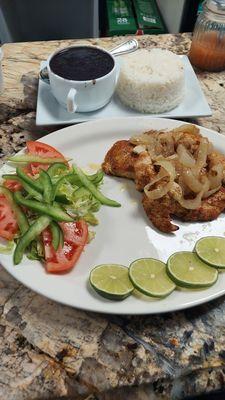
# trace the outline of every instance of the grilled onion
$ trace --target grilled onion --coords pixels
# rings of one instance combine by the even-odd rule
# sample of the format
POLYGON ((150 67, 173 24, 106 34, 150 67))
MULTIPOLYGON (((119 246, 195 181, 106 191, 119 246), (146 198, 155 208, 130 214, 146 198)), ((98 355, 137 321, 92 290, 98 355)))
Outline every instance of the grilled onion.
POLYGON ((193 210, 199 208, 201 205, 201 200, 203 195, 203 191, 199 192, 195 198, 193 199, 184 199, 181 187, 175 182, 174 181, 171 190, 170 188, 170 193, 175 200, 183 207, 187 209, 191 209, 193 210))
POLYGON ((217 192, 221 187, 221 185, 217 186, 216 188, 209 190, 203 194, 203 197, 204 199, 209 197, 213 194, 217 192))
POLYGON ((172 181, 175 179, 176 175, 176 171, 174 167, 172 162, 164 159, 165 160, 160 160, 154 163, 156 164, 153 165, 158 165, 164 169, 167 173, 172 181))
POLYGON ((174 154, 175 149, 174 148, 174 140, 172 136, 169 132, 164 132, 166 133, 161 133, 158 137, 160 145, 161 145, 161 149, 164 155, 165 156, 169 156, 173 154, 174 154))
POLYGON ((153 185, 160 180, 166 177, 167 175, 168 177, 168 172, 162 168, 161 168, 159 172, 151 181, 148 185, 150 185, 149 187, 153 185))
POLYGON ((144 191, 146 195, 150 200, 154 200, 159 199, 168 193, 168 192, 171 188, 173 183, 174 182, 170 181, 169 182, 163 185, 161 185, 155 189, 151 190, 149 190, 152 185, 151 183, 147 184, 144 188, 144 191))
POLYGON ((208 142, 207 138, 203 138, 203 136, 200 140, 199 148, 198 148, 196 165, 195 170, 197 174, 206 164, 208 152, 208 142))
POLYGON ((199 208, 200 206, 201 208, 201 202, 203 194, 203 191, 202 191, 197 194, 197 196, 193 199, 184 199, 183 197, 179 199, 178 200, 181 206, 187 209, 194 210, 199 208))
POLYGON ((145 151, 146 151, 146 147, 143 145, 138 145, 133 148, 133 152, 136 154, 140 154, 145 151))
POLYGON ((181 124, 183 125, 178 126, 180 127, 174 128, 172 132, 180 132, 182 133, 186 132, 191 133, 197 135, 199 135, 199 128, 197 128, 197 126, 193 124, 181 124))
POLYGON ((147 197, 152 200, 158 199, 162 197, 166 194, 167 194, 171 187, 176 176, 176 172, 174 167, 172 163, 168 161, 164 160, 156 161, 155 165, 159 165, 161 167, 159 172, 155 178, 148 184, 144 187, 144 191, 147 197), (169 178, 169 182, 165 183, 165 179, 163 183, 155 189, 151 190, 151 187, 157 182, 162 179, 166 177, 167 175, 169 178))
POLYGON ((183 171, 182 175, 185 185, 195 193, 199 193, 203 188, 203 185, 193 173, 193 171, 189 168, 184 168, 183 171))
POLYGON ((177 151, 177 155, 178 153, 180 163, 186 167, 194 167, 196 162, 192 155, 191 155, 185 147, 184 145, 180 144, 179 144, 176 151, 177 151))
POLYGON ((222 164, 218 164, 213 166, 212 167, 209 172, 208 176, 210 183, 210 189, 215 189, 213 188, 220 186, 223 179, 223 170, 224 168, 222 164))
POLYGON ((152 130, 141 135, 132 137, 129 141, 135 145, 133 152, 140 154, 145 150, 150 154, 152 164, 156 167, 160 167, 159 171, 148 184, 144 187, 144 191, 147 197, 152 200, 159 199, 168 193, 183 207, 192 210, 200 208, 202 199, 207 198, 217 192, 225 182, 225 164, 223 155, 213 151, 213 147, 207 138, 201 136, 199 132, 199 128, 191 124, 184 124, 170 131, 158 131, 152 130), (196 196, 193 198, 186 198, 191 197, 196 196))

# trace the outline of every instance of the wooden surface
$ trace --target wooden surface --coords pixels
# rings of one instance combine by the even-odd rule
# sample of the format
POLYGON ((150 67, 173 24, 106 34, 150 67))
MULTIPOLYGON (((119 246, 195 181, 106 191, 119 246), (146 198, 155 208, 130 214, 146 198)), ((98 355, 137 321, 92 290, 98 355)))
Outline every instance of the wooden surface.
MULTIPOLYGON (((54 303, 22 286, 0 268, 0 399, 15 400, 48 399, 65 398, 69 399, 112 400, 182 399, 186 395, 192 395, 225 388, 225 297, 203 306, 181 312, 161 316, 123 317, 100 315, 80 311, 54 303)), ((38 74, 40 62, 56 49, 74 43, 86 42, 85 41, 48 42, 20 43, 4 45, 3 71, 5 87, 0 99, 0 155, 2 163, 5 157, 23 148, 27 139, 37 139, 58 127, 35 127, 35 112, 37 96, 38 74)), ((215 73, 197 72, 202 88, 213 111, 213 116, 209 118, 200 118, 193 121, 204 126, 225 134, 225 72, 215 73)), ((149 49, 155 46, 172 50, 180 54, 187 54, 190 44, 190 35, 186 34, 176 35, 142 36, 138 38, 140 46, 149 49)), ((116 37, 104 39, 87 41, 110 49, 125 39, 116 37)))

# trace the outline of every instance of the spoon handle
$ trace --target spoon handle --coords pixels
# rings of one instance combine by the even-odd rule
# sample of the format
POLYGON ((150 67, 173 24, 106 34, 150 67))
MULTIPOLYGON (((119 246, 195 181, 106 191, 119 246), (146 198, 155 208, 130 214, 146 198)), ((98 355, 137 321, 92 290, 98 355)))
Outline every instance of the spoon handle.
MULTIPOLYGON (((138 49, 138 41, 135 39, 131 39, 127 41, 122 43, 110 50, 110 53, 114 56, 120 55, 132 52, 138 49)), ((40 72, 39 75, 40 79, 44 82, 48 84, 50 84, 47 68, 48 67, 44 67, 40 72)))
POLYGON ((115 56, 132 52, 138 49, 138 41, 135 39, 131 39, 127 41, 122 43, 110 50, 110 53, 114 56, 115 56))

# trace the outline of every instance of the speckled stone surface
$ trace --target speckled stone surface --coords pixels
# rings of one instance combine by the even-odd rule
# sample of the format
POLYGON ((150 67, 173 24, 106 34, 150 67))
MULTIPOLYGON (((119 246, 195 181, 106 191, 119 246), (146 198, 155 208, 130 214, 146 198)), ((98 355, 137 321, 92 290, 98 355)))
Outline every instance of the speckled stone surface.
MULTIPOLYGON (((225 388, 225 296, 219 299, 203 306, 181 312, 158 316, 126 317, 99 315, 84 312, 60 305, 34 293, 17 282, 0 267, 0 399, 14 400, 51 399, 121 400, 182 399, 186 396, 199 394, 225 388)), ((8 44, 4 46, 3 68, 5 88, 0 98, 0 155, 2 163, 5 157, 23 148, 27 139, 36 139, 58 128, 35 127, 35 111, 37 95, 38 73, 40 62, 56 49, 74 43, 84 41, 63 41, 8 44)), ((213 111, 213 117, 197 119, 193 122, 225 134, 225 73, 209 73, 196 71, 202 88, 213 111)), ((190 34, 185 34, 172 35, 146 36, 138 37, 140 46, 149 49, 155 46, 169 49, 180 54, 187 54, 190 46, 190 34)), ((123 41, 122 37, 86 41, 106 48, 110 48, 123 41)))

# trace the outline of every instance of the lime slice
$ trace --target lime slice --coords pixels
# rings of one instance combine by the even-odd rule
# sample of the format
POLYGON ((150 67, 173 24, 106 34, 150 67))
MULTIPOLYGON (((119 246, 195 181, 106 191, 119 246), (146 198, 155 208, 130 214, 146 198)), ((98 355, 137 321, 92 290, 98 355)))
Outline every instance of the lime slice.
POLYGON ((178 252, 171 255, 168 261, 167 266, 167 272, 171 279, 178 285, 184 287, 198 288, 202 288, 207 287, 213 285, 216 281, 218 277, 218 271, 205 263, 198 257, 196 253, 183 251, 185 252, 178 252))
POLYGON ((155 259, 149 258, 143 258, 132 262, 129 268, 129 276, 135 288, 144 294, 148 296, 159 297, 164 297, 170 294, 174 290, 176 286, 167 275, 166 270, 166 265, 161 261, 155 259))
POLYGON ((209 237, 205 237, 201 239, 196 243, 195 250, 198 256, 205 262, 213 266, 220 268, 225 268, 225 238, 222 237, 210 236, 209 237))
POLYGON ((134 289, 132 284, 130 281, 128 273, 128 268, 122 265, 114 264, 102 264, 97 266, 91 271, 89 280, 92 287, 102 296, 112 300, 122 300, 129 296, 134 289))

